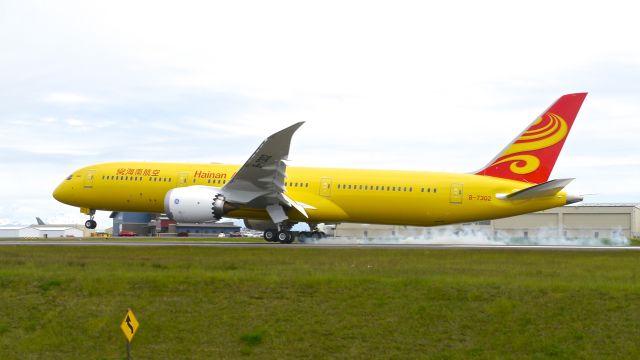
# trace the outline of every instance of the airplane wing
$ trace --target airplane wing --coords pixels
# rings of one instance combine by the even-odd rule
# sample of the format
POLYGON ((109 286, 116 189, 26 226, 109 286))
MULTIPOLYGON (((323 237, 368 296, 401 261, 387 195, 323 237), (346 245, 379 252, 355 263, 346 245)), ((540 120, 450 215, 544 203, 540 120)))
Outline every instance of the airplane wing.
POLYGON ((304 207, 288 197, 284 193, 285 188, 286 166, 285 161, 288 157, 292 135, 305 122, 299 122, 271 135, 260 145, 246 162, 221 190, 223 195, 228 202, 256 207, 261 207, 266 209, 274 223, 278 223, 288 218, 283 207, 292 208, 307 217, 304 207))

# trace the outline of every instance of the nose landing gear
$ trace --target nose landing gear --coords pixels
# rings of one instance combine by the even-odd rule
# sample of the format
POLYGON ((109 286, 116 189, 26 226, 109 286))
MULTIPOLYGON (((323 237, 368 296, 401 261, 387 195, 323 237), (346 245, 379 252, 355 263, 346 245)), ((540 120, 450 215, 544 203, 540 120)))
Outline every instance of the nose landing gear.
POLYGON ((91 216, 91 219, 86 221, 85 223, 85 227, 88 229, 95 229, 97 227, 97 223, 94 219, 93 221, 93 216, 91 216))
POLYGON ((90 219, 85 222, 85 227, 88 229, 95 229, 97 226, 97 222, 94 220, 95 210, 91 209, 86 212, 82 212, 88 214, 90 217, 90 219))

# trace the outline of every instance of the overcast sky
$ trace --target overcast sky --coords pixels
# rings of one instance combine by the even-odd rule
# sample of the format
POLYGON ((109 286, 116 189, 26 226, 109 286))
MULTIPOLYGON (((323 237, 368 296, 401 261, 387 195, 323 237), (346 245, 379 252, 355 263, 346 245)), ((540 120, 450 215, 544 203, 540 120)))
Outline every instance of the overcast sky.
MULTIPOLYGON (((640 202, 640 57, 638 12, 633 2, 534 1, 379 2, 179 1, 0 1, 0 224, 33 224, 35 215, 52 222, 85 221, 77 209, 55 202, 50 193, 73 170, 92 163, 124 160, 243 163, 265 136, 297 121, 307 121, 294 137, 290 157, 293 165, 469 172, 481 168, 558 97, 568 92, 589 92, 551 178, 577 177, 567 190, 589 194, 587 202, 640 202)), ((110 226, 103 212, 98 218, 100 228, 110 226)))

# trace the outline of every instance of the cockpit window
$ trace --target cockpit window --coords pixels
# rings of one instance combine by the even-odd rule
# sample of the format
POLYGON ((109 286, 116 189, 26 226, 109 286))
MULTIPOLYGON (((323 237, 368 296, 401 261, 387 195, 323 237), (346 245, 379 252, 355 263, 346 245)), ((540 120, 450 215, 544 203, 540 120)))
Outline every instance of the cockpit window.
POLYGON ((70 175, 65 179, 67 180, 71 180, 73 176, 73 175, 74 174, 70 175))

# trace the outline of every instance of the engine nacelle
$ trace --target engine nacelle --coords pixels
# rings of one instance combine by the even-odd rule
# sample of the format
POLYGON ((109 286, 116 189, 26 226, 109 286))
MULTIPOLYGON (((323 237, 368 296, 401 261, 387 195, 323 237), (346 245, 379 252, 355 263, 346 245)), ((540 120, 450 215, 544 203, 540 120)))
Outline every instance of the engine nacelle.
POLYGON ((246 219, 245 218, 244 223, 245 227, 249 229, 263 231, 271 229, 277 229, 277 225, 272 222, 273 221, 268 220, 246 219))
POLYGON ((217 221, 233 207, 227 203, 219 188, 195 185, 194 186, 175 188, 167 192, 164 201, 164 210, 168 217, 179 222, 196 222, 217 221))

